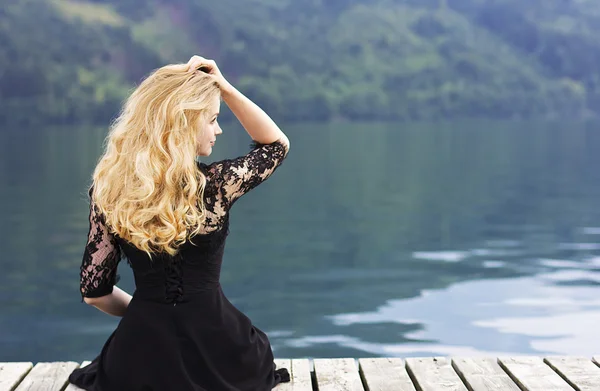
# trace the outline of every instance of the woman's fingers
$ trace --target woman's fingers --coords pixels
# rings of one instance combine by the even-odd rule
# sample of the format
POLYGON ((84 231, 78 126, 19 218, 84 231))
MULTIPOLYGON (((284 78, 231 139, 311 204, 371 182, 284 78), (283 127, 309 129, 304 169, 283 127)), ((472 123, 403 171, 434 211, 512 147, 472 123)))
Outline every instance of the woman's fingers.
POLYGON ((203 59, 205 60, 201 61, 195 69, 199 69, 207 73, 209 73, 215 75, 217 72, 217 68, 216 63, 212 60, 203 59))
POLYGON ((188 62, 188 64, 192 64, 192 63, 205 60, 203 57, 197 55, 193 55, 188 62))
POLYGON ((207 59, 197 55, 193 55, 188 62, 188 72, 203 72, 215 78, 217 82, 222 90, 231 86, 225 79, 221 73, 215 61, 211 59, 207 59))
POLYGON ((206 61, 207 60, 202 57, 195 55, 196 56, 192 56, 188 62, 188 70, 191 71, 198 69, 202 64, 202 63, 206 61))
POLYGON ((204 68, 207 73, 215 74, 217 68, 216 64, 214 60, 210 60, 200 56, 194 55, 188 62, 188 71, 194 71, 200 68, 204 68))

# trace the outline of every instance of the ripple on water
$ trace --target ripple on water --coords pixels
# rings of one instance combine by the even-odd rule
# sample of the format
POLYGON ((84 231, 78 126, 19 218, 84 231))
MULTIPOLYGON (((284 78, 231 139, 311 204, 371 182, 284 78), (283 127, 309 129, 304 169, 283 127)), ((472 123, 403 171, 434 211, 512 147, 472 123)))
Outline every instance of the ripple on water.
POLYGON ((409 356, 423 354, 458 355, 504 355, 535 354, 591 355, 598 354, 597 341, 597 326, 600 322, 600 299, 597 288, 590 286, 563 286, 555 282, 575 281, 584 277, 600 281, 600 274, 586 270, 562 270, 530 277, 473 281, 458 283, 445 289, 425 291, 421 296, 404 300, 391 300, 372 311, 336 314, 327 317, 339 330, 335 338, 315 337, 295 339, 295 343, 311 344, 332 343, 370 353, 384 355, 405 355, 409 356), (422 324, 419 329, 404 332, 396 344, 389 337, 361 338, 347 335, 348 327, 356 324, 379 325, 381 333, 397 333, 397 328, 381 326, 393 324, 422 324), (413 342, 402 341, 411 338, 413 342), (384 340, 388 343, 377 343, 384 340))

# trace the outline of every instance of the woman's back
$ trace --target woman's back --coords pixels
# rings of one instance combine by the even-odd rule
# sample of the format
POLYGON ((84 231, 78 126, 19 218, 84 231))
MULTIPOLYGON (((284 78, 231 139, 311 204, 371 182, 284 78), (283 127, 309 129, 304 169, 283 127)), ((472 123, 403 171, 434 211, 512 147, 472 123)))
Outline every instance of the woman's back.
POLYGON ((198 167, 207 178, 204 192, 205 220, 200 233, 181 246, 177 255, 173 256, 163 252, 153 256, 152 261, 146 253, 118 235, 110 233, 104 223, 104 218, 91 201, 90 213, 90 233, 82 264, 82 271, 85 276, 81 281, 81 289, 82 297, 97 297, 106 294, 118 280, 116 269, 121 258, 125 257, 133 270, 136 284, 136 296, 161 302, 176 303, 197 292, 218 287, 221 265, 225 242, 228 232, 229 212, 233 204, 243 195, 268 178, 282 162, 286 153, 286 147, 280 141, 265 145, 257 145, 247 154, 236 159, 224 160, 208 165, 198 162, 198 167))
POLYGON ((163 252, 150 260, 147 254, 129 242, 109 232, 102 216, 92 202, 90 209, 90 233, 83 260, 81 291, 84 298, 107 294, 118 280, 116 272, 118 261, 124 256, 133 269, 136 287, 133 297, 120 324, 110 337, 100 355, 88 366, 75 371, 70 378, 71 382, 89 390, 226 390, 269 390, 279 382, 290 380, 286 369, 276 369, 268 337, 227 299, 219 282, 222 261, 229 224, 229 211, 237 199, 269 177, 282 162, 286 154, 287 146, 278 141, 267 145, 258 145, 245 156, 208 165, 199 163, 198 167, 207 176, 204 197, 206 220, 201 233, 182 245, 175 257, 163 252), (268 378, 256 377, 260 373, 268 378))

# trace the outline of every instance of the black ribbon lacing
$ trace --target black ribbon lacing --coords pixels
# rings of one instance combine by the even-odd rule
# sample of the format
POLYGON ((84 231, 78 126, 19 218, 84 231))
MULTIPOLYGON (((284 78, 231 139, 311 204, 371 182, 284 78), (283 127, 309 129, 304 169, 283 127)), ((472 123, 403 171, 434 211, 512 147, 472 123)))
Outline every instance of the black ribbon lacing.
POLYGON ((179 251, 172 259, 165 261, 166 275, 166 293, 165 298, 167 302, 172 303, 174 306, 182 300, 183 291, 182 268, 182 261, 180 253, 179 251))

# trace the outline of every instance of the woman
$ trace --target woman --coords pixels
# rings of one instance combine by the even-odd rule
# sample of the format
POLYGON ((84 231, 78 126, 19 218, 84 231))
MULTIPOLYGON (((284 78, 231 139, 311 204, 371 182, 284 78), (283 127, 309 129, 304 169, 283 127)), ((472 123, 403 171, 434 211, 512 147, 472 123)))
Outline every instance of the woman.
POLYGON ((290 379, 287 370, 275 368, 271 346, 266 334, 252 325, 251 320, 232 305, 224 295, 219 282, 220 269, 227 234, 230 207, 244 194, 268 178, 281 163, 289 149, 289 140, 268 115, 225 80, 214 61, 194 55, 187 64, 171 65, 158 69, 140 84, 128 99, 108 136, 106 150, 95 169, 90 190, 90 229, 81 267, 81 294, 84 301, 109 314, 122 317, 118 326, 106 342, 100 354, 90 365, 75 370, 69 377, 70 382, 86 390, 103 391, 264 391, 290 379), (210 155, 218 135, 222 133, 218 121, 220 98, 228 105, 255 143, 254 148, 244 156, 207 165, 197 161, 195 157, 210 155), (115 270, 123 255, 133 269, 136 287, 133 297, 114 285, 119 280, 115 270))

